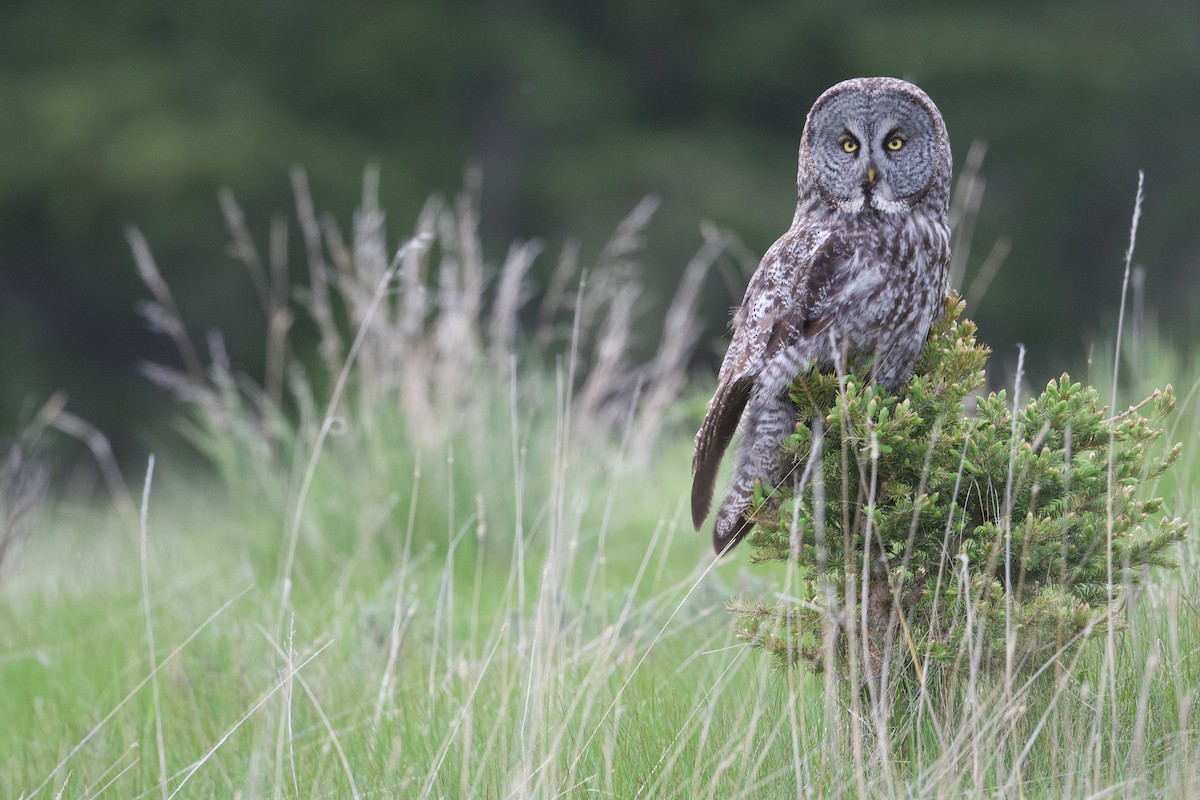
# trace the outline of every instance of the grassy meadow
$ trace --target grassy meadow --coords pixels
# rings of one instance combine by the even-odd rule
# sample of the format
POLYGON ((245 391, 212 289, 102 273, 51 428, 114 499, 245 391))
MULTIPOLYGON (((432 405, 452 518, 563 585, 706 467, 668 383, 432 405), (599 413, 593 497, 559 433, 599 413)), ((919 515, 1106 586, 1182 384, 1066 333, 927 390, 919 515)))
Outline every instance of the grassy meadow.
MULTIPOLYGON (((1200 564, 1193 541, 1180 549, 1180 569, 1154 574, 1127 592, 1127 623, 1109 652, 1098 638, 1007 692, 986 674, 972 675, 970 696, 921 692, 899 716, 850 702, 834 676, 782 669, 737 638, 728 601, 788 595, 788 570, 748 566, 743 552, 715 563, 706 537, 690 530, 690 442, 711 385, 689 382, 683 370, 696 343, 695 302, 699 284, 723 269, 744 280, 748 266, 723 234, 710 232, 661 324, 661 342, 640 360, 627 335, 641 308, 638 251, 654 206, 634 208, 593 264, 581 264, 575 247, 544 254, 536 243, 517 243, 498 266, 482 260, 471 191, 454 203, 431 202, 410 235, 387 231, 371 177, 349 232, 317 215, 298 172, 296 222, 305 244, 308 289, 292 291, 283 246, 254 242, 233 204, 225 204, 234 249, 263 308, 268 371, 251 381, 226 363, 219 337, 194 338, 185 330, 146 243, 132 230, 129 239, 150 298, 143 313, 179 347, 181 368, 147 367, 148 378, 179 399, 179 430, 215 467, 202 475, 165 456, 148 464, 143 483, 114 487, 112 503, 99 506, 51 500, 32 511, 0 575, 0 797, 485 798, 1132 797, 1190 797, 1200 791, 1200 740, 1191 739, 1200 677, 1200 564), (525 293, 529 272, 539 259, 553 265, 548 291, 535 305, 525 293), (321 344, 312 356, 291 349, 296 324, 314 331, 321 344)), ((1149 491, 1193 524, 1200 504, 1200 370, 1132 313, 1123 338, 1119 407, 1170 381, 1181 398, 1167 439, 1185 444, 1182 459, 1149 491)), ((1099 346, 1077 377, 1110 388, 1112 358, 1099 346)), ((45 421, 61 434, 80 430, 62 415, 45 421)))

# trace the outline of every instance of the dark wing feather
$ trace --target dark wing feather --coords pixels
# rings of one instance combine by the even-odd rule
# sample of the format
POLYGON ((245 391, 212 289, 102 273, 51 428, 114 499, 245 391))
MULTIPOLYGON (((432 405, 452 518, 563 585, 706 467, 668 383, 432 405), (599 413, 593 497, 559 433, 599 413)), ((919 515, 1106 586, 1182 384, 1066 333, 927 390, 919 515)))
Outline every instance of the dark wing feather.
POLYGON ((841 269, 851 257, 851 247, 841 235, 833 233, 813 253, 806 270, 798 270, 789 303, 783 305, 772 319, 771 331, 765 350, 765 358, 769 362, 780 350, 794 346, 800 339, 813 339, 825 331, 835 318, 829 308, 829 299, 835 295, 842 278, 841 269))
POLYGON ((704 420, 696 438, 692 469, 693 477, 691 500, 694 527, 699 530, 710 510, 715 483, 721 460, 737 428, 741 415, 748 400, 753 383, 749 377, 743 377, 720 385, 710 403, 704 420))

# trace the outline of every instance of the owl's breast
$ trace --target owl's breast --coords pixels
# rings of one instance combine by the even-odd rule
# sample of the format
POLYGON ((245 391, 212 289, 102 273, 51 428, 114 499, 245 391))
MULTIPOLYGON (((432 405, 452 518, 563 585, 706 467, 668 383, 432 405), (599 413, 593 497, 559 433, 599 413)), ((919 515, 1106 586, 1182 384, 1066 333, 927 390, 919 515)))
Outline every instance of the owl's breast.
POLYGON ((921 349, 934 316, 942 306, 947 289, 949 250, 949 232, 943 221, 918 219, 916 214, 888 227, 888 220, 871 220, 881 224, 861 226, 853 240, 852 252, 826 303, 830 324, 823 338, 809 342, 811 359, 829 367, 839 362, 852 361, 862 356, 875 356, 877 378, 891 388, 906 380, 921 349))

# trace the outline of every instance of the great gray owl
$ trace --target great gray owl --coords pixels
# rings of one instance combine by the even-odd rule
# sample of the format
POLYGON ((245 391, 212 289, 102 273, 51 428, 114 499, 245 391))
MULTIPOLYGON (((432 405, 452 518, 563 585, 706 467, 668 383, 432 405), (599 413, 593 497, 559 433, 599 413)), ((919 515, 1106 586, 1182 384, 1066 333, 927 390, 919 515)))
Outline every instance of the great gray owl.
POLYGON ((873 379, 893 391, 907 380, 947 292, 950 229, 947 218, 952 162, 944 121, 934 103, 919 87, 894 78, 858 78, 837 84, 821 94, 809 112, 800 142, 797 209, 790 228, 764 255, 733 318, 733 338, 720 370, 717 388, 696 438, 693 462, 692 513, 697 531, 709 513, 720 460, 740 423, 741 436, 731 487, 717 514, 712 543, 719 554, 727 551, 745 536, 752 524, 747 518, 755 480, 769 490, 785 478, 781 445, 795 425, 795 414, 786 390, 799 373, 810 368, 829 370, 849 359, 873 356, 873 379))

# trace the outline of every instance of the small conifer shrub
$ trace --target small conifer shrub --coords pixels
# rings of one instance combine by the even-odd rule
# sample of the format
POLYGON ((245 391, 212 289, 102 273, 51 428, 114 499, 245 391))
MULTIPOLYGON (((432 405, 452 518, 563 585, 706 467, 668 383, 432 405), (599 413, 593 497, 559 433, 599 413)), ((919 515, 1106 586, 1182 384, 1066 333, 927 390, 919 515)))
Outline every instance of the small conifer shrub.
POLYGON ((1182 448, 1160 446, 1164 421, 1176 403, 1170 385, 1116 416, 1109 416, 1096 390, 1062 376, 1015 411, 1004 390, 970 402, 983 382, 987 348, 975 341, 975 324, 961 316, 964 303, 953 296, 935 323, 909 383, 894 395, 869 381, 869 365, 854 366, 842 374, 808 372, 790 388, 797 412, 796 430, 784 446, 796 464, 791 477, 777 490, 755 499, 756 528, 750 538, 752 562, 786 562, 792 572, 778 602, 735 601, 731 609, 740 619, 742 637, 788 664, 801 661, 873 682, 883 676, 927 678, 937 666, 968 662, 974 667, 1035 668, 1109 626, 1105 616, 1119 607, 1122 590, 1141 579, 1149 566, 1173 566, 1172 545, 1185 537, 1186 524, 1162 513, 1162 499, 1144 499, 1141 488, 1171 465, 1182 448))

